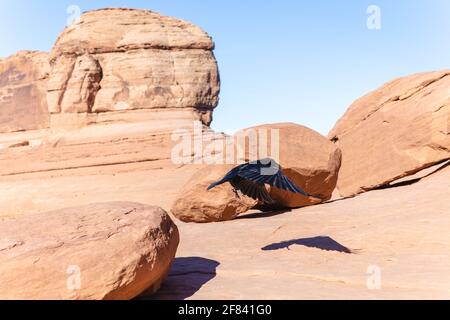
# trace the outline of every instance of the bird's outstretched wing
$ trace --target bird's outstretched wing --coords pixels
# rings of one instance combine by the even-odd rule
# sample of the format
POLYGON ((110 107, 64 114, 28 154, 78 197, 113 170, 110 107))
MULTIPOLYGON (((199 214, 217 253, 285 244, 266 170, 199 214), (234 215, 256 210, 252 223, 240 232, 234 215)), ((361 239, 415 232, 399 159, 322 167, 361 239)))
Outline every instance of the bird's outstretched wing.
POLYGON ((245 195, 255 200, 259 200, 261 202, 265 204, 274 204, 275 202, 270 196, 264 184, 253 182, 254 181, 244 179, 238 176, 237 176, 230 181, 230 182, 233 187, 237 190, 239 190, 245 195))
POLYGON ((238 176, 244 179, 260 184, 267 184, 277 188, 295 193, 301 194, 308 197, 311 196, 297 186, 287 177, 283 173, 281 168, 274 161, 273 163, 279 167, 274 167, 270 168, 270 163, 269 165, 265 165, 259 162, 257 163, 250 163, 242 166, 238 173, 238 176))
POLYGON ((269 185, 276 188, 303 195, 307 197, 311 196, 294 184, 289 178, 284 175, 280 166, 273 159, 265 159, 254 162, 247 163, 237 167, 232 170, 221 180, 209 186, 208 190, 227 182, 230 182, 235 189, 252 198, 260 201, 266 204, 274 204, 275 202, 271 197, 266 189, 265 184, 269 185))

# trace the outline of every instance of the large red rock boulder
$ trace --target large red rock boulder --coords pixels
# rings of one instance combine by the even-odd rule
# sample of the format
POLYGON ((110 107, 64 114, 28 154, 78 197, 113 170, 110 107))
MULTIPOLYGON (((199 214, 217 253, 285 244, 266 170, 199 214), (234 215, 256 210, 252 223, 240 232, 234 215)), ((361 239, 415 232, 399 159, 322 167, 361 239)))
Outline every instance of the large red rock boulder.
POLYGON ((235 218, 240 214, 244 213, 253 207, 257 205, 257 201, 236 193, 233 189, 230 184, 224 184, 211 190, 207 191, 208 186, 224 177, 233 167, 232 165, 217 166, 211 165, 200 169, 187 184, 174 204, 171 211, 178 219, 184 222, 190 222, 203 223, 227 221, 235 218))
POLYGON ((247 160, 253 160, 269 156, 278 149, 279 162, 285 175, 298 186, 313 197, 307 197, 271 187, 270 194, 280 207, 294 208, 317 204, 330 199, 335 188, 341 163, 341 151, 326 138, 314 131, 306 127, 291 123, 280 123, 278 124, 270 124, 247 129, 240 133, 246 137, 257 136, 257 148, 250 149, 251 143, 249 139, 239 141, 246 141, 245 146, 240 148, 245 150, 247 160), (264 155, 258 150, 266 150, 264 155), (274 147, 275 142, 278 146, 274 147))
POLYGON ((341 161, 341 152, 333 143, 318 133, 305 127, 291 123, 283 123, 260 126, 243 130, 234 137, 224 137, 226 141, 218 145, 225 150, 216 150, 214 157, 226 164, 206 166, 198 172, 184 188, 172 209, 173 214, 182 221, 189 222, 213 222, 231 220, 259 204, 254 200, 235 192, 228 182, 207 192, 207 187, 214 182, 219 181, 234 167, 247 161, 252 161, 270 156, 279 162, 285 174, 296 184, 313 196, 307 197, 274 188, 269 188, 271 197, 276 201, 276 207, 285 208, 294 208, 317 204, 330 199, 335 188, 341 161), (228 164, 230 161, 235 164, 228 164))
POLYGON ((179 241, 178 229, 167 214, 160 208, 134 203, 118 203, 96 204, 44 213, 23 216, 16 219, 0 223, 0 299, 61 299, 102 300, 131 299, 144 292, 156 292, 167 275, 176 252, 179 241))
POLYGON ((350 196, 388 184, 393 181, 415 173, 450 158, 450 70, 418 74, 394 80, 356 101, 339 121, 331 132, 329 136, 343 152, 343 160, 338 182, 338 187, 342 196, 350 196))

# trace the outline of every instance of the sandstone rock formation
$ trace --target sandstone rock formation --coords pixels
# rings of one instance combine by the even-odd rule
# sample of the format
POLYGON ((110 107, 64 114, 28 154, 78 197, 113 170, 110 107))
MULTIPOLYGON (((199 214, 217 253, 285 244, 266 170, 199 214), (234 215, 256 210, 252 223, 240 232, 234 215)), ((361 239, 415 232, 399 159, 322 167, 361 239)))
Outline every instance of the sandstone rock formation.
POLYGON ((442 71, 418 74, 397 79, 386 84, 377 90, 356 101, 339 121, 331 132, 329 136, 343 152, 343 161, 338 183, 339 192, 344 196, 349 196, 379 187, 398 179, 415 173, 421 170, 450 158, 450 71, 442 71))
POLYGON ((330 199, 335 188, 341 163, 341 152, 335 145, 315 131, 300 125, 289 123, 270 124, 243 130, 244 137, 258 136, 257 148, 249 148, 255 143, 242 139, 238 142, 245 151, 246 157, 250 160, 260 159, 277 152, 279 156, 279 163, 283 169, 283 173, 301 188, 313 196, 308 198, 301 195, 295 194, 275 188, 270 188, 270 195, 281 207, 293 208, 316 204, 330 199), (265 155, 259 151, 261 146, 265 155), (246 141, 244 147, 242 141, 246 141))
POLYGON ((153 109, 157 110, 186 109, 194 110, 206 126, 210 124, 213 109, 217 106, 219 90, 219 75, 216 61, 212 52, 214 44, 211 38, 198 27, 186 22, 145 10, 117 9, 103 9, 85 13, 77 23, 67 28, 59 37, 51 53, 52 70, 49 81, 49 107, 52 113, 92 112, 96 113, 126 110, 153 109))
POLYGON ((207 166, 203 168, 196 174, 193 177, 182 190, 171 211, 178 219, 184 222, 189 222, 204 223, 226 221, 234 219, 240 214, 245 212, 257 205, 257 201, 234 192, 232 187, 228 184, 221 185, 209 191, 206 190, 211 184, 219 180, 229 172, 234 167, 231 165, 225 165, 221 166, 207 166))
POLYGON ((0 243, 0 299, 78 299, 101 300, 131 299, 146 291, 153 293, 158 289, 166 276, 176 252, 179 240, 178 230, 169 217, 162 209, 135 203, 116 203, 95 204, 20 217, 16 219, 0 223, 0 232, 2 236, 0 243))
MULTIPOLYGON (((284 207, 308 206, 330 198, 337 180, 343 148, 343 166, 338 183, 344 195, 352 195, 392 181, 396 187, 368 192, 357 197, 285 212, 258 212, 255 201, 235 194, 228 184, 206 192, 207 186, 221 177, 235 165, 199 166, 174 163, 171 158, 173 129, 190 128, 196 119, 219 147, 224 136, 211 133, 207 128, 218 100, 219 78, 211 38, 194 25, 143 10, 105 9, 84 14, 79 23, 66 29, 56 43, 47 62, 47 54, 24 52, 0 61, 0 241, 0 299, 130 299, 146 291, 141 297, 156 299, 405 299, 448 298, 450 260, 448 256, 450 219, 448 206, 450 175, 449 167, 427 170, 414 177, 408 175, 448 158, 449 116, 449 72, 428 73, 396 80, 356 102, 330 135, 336 145, 309 129, 293 124, 275 124, 255 128, 258 137, 265 136, 257 129, 278 129, 280 139, 280 162, 291 179, 319 199, 296 196, 271 188, 271 195, 284 207), (180 220, 176 227, 163 210, 128 201, 155 204, 174 213, 180 220), (379 270, 382 276, 379 291, 370 280, 379 270), (174 265, 164 286, 154 295, 167 274, 172 260, 174 265), (173 261, 178 242, 178 227, 183 239, 173 261), (183 222, 226 222, 203 225, 183 222)), ((244 158, 251 156, 244 146, 244 158)))
POLYGON ((0 134, 4 133, 47 128, 49 125, 49 114, 46 101, 46 87, 48 75, 50 68, 48 61, 48 54, 41 52, 22 51, 5 59, 0 60, 0 134))
MULTIPOLYGON (((32 126, 21 123, 33 114, 29 109, 16 94, 14 101, 0 107, 0 121, 5 114, 5 120, 0 127, 0 176, 49 171, 96 167, 132 163, 144 163, 170 160, 173 146, 172 135, 175 130, 183 129, 192 130, 194 120, 199 122, 207 129, 212 120, 212 113, 218 102, 220 83, 217 63, 213 54, 214 44, 211 38, 198 27, 186 22, 145 10, 123 9, 104 9, 84 13, 77 23, 65 29, 57 40, 49 57, 45 54, 38 54, 40 59, 50 60, 50 65, 39 61, 38 66, 47 65, 46 72, 29 72, 34 76, 21 81, 27 83, 34 79, 43 79, 42 106, 42 119, 35 119, 32 126), (12 134, 1 131, 35 129, 12 134)), ((30 61, 25 65, 21 60, 1 61, 1 65, 9 62, 10 68, 1 69, 0 100, 11 101, 6 91, 17 82, 14 78, 23 78, 22 73, 13 76, 14 64, 18 63, 19 68, 32 70, 30 61)), ((40 101, 33 92, 33 101, 40 101)))

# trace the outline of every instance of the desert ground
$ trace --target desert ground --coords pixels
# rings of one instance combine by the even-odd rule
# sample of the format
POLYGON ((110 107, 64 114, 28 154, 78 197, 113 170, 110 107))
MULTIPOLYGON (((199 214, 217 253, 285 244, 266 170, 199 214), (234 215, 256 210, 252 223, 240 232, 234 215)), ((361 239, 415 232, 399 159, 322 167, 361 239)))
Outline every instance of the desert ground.
MULTIPOLYGON (((273 212, 249 212, 232 221, 210 224, 183 223, 174 219, 180 231, 181 242, 171 272, 157 295, 143 295, 140 299, 406 299, 448 299, 450 284, 448 250, 450 243, 448 232, 450 225, 449 207, 450 167, 443 165, 434 168, 430 176, 386 189, 372 191, 352 198, 335 200, 327 203, 306 208, 273 212), (381 269, 381 287, 369 288, 374 266, 381 269)), ((2 193, 1 208, 9 208, 1 219, 12 219, 16 215, 53 210, 76 205, 115 200, 157 204, 169 211, 179 191, 174 185, 183 185, 199 168, 191 167, 160 170, 156 163, 148 166, 122 165, 98 169, 77 169, 67 172, 15 176, 1 182, 2 193), (18 194, 26 194, 13 207, 7 204, 18 194), (165 193, 147 192, 158 188, 172 191, 165 193)))

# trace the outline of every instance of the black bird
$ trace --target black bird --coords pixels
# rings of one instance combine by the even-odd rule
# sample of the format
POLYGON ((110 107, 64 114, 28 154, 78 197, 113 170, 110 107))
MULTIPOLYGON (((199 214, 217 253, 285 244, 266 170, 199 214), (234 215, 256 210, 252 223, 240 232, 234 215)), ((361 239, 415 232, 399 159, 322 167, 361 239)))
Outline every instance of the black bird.
POLYGON ((274 204, 275 202, 270 196, 265 186, 265 184, 284 190, 309 197, 311 196, 297 186, 284 175, 280 166, 277 162, 272 159, 265 159, 254 162, 246 163, 237 167, 232 170, 221 180, 208 187, 208 191, 219 185, 229 182, 235 190, 239 190, 245 195, 255 200, 259 200, 265 204, 274 204))

